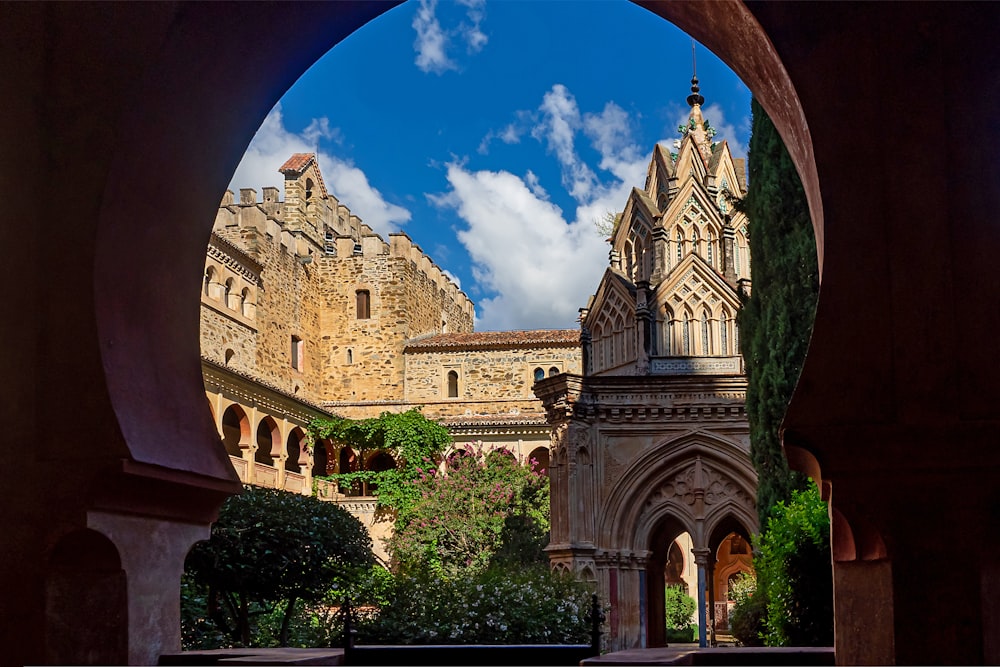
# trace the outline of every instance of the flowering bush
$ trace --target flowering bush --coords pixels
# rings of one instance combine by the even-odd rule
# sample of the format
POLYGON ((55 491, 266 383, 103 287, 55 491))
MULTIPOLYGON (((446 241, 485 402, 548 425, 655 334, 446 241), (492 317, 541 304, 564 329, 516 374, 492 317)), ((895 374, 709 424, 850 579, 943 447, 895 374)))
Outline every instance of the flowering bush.
POLYGON ((435 644, 520 643, 587 643, 589 639, 590 588, 570 575, 552 572, 547 566, 540 565, 515 570, 492 568, 478 572, 468 571, 446 581, 429 574, 397 575, 390 602, 370 616, 359 618, 358 641, 365 643, 435 644))
POLYGON ((421 471, 413 485, 417 501, 409 508, 399 513, 394 534, 389 543, 395 565, 402 571, 428 571, 443 579, 451 579, 469 571, 482 571, 492 564, 505 563, 516 566, 526 563, 548 563, 543 550, 548 540, 548 521, 549 499, 548 478, 517 462, 511 453, 503 450, 486 452, 480 445, 469 454, 450 458, 446 474, 433 469, 421 471))

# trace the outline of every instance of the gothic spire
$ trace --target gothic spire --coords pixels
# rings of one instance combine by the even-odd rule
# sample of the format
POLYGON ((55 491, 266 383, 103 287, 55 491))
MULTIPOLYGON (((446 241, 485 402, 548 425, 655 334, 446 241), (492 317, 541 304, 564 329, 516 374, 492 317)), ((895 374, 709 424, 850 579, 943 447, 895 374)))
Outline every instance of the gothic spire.
POLYGON ((692 66, 693 74, 691 82, 691 88, 692 94, 687 97, 687 102, 691 107, 700 106, 704 103, 704 97, 699 92, 700 89, 696 71, 696 65, 695 42, 692 37, 692 66))

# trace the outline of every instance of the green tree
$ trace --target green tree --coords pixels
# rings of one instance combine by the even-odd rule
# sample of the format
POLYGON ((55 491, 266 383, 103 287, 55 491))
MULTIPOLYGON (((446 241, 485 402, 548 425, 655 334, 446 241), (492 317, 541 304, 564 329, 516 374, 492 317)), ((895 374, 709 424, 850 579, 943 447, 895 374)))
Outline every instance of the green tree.
POLYGON ((770 645, 814 645, 832 642, 832 589, 827 512, 813 485, 806 477, 790 470, 781 447, 779 430, 804 360, 812 328, 818 292, 818 273, 815 241, 803 188, 782 140, 765 112, 754 99, 752 103, 753 124, 749 150, 749 185, 747 195, 738 205, 748 216, 753 271, 752 296, 746 297, 739 318, 741 345, 748 375, 747 412, 750 425, 751 455, 758 474, 757 510, 763 532, 759 537, 754 562, 758 575, 758 588, 751 598, 743 601, 735 618, 745 641, 763 623, 762 638, 770 645))
POLYGON ((762 107, 754 99, 751 106, 753 118, 748 160, 749 172, 748 194, 738 205, 748 216, 751 255, 753 259, 752 296, 745 298, 739 317, 741 344, 748 380, 746 407, 750 425, 751 455, 758 474, 757 507, 761 526, 765 526, 776 504, 789 499, 793 491, 803 489, 809 483, 805 477, 790 470, 781 448, 779 428, 800 372, 811 333, 818 292, 818 272, 815 240, 804 192, 795 168, 781 139, 762 107))
POLYGON ((549 499, 548 478, 517 462, 513 455, 504 451, 484 452, 481 447, 466 455, 449 459, 445 474, 434 470, 424 471, 412 484, 419 499, 407 514, 399 520, 389 544, 396 565, 403 571, 425 570, 443 579, 450 579, 465 571, 481 571, 491 564, 517 566, 529 563, 548 563, 543 550, 547 542, 549 499))
POLYGON ((228 499, 221 508, 218 521, 213 525, 210 539, 196 544, 186 560, 187 574, 205 593, 206 614, 234 644, 248 646, 254 642, 251 624, 251 615, 267 612, 276 605, 284 605, 279 644, 287 645, 289 624, 299 602, 320 602, 331 588, 348 584, 361 576, 374 562, 370 537, 362 524, 341 507, 314 498, 270 489, 247 486, 242 494, 228 499))
POLYGON ((684 591, 683 587, 679 585, 670 585, 665 588, 665 605, 666 627, 673 630, 686 629, 692 625, 692 617, 697 605, 696 601, 684 591))
POLYGON ((777 504, 769 520, 766 531, 759 536, 755 561, 758 583, 756 598, 761 592, 766 601, 765 642, 773 646, 812 646, 833 645, 832 572, 830 556, 829 523, 826 503, 822 501, 815 486, 810 484, 805 490, 793 492, 791 501, 777 504))
POLYGON ((326 438, 348 445, 361 452, 384 450, 390 452, 396 460, 396 468, 383 471, 362 471, 332 475, 328 478, 350 485, 358 479, 377 484, 379 506, 397 512, 397 520, 405 517, 418 499, 413 483, 428 470, 434 470, 436 461, 453 441, 446 428, 424 416, 417 408, 400 413, 383 412, 378 418, 357 420, 335 417, 331 419, 317 419, 308 428, 313 439, 326 438))

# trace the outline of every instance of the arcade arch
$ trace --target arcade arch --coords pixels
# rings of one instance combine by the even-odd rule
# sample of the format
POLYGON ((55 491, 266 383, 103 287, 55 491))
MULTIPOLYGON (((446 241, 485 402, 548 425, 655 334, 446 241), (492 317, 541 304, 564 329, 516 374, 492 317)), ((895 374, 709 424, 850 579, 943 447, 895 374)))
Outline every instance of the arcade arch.
MULTIPOLYGON (((788 439, 822 453, 824 465, 840 474, 838 500, 855 515, 872 515, 883 529, 904 519, 879 498, 910 496, 939 518, 931 530, 958 522, 952 535, 975 534, 974 526, 988 525, 989 483, 966 485, 962 503, 939 497, 922 500, 927 482, 904 477, 910 469, 934 471, 941 442, 951 435, 950 460, 981 472, 997 464, 988 447, 996 414, 991 367, 981 362, 996 315, 960 330, 942 326, 929 338, 917 324, 927 319, 927 303, 941 322, 968 305, 995 300, 995 281, 988 280, 988 259, 997 246, 989 212, 996 197, 987 187, 973 192, 978 178, 990 179, 998 143, 984 98, 953 93, 980 89, 990 68, 970 68, 952 58, 932 56, 962 52, 967 62, 992 62, 996 46, 983 37, 996 10, 868 5, 836 16, 821 8, 755 3, 646 3, 720 55, 754 91, 778 126, 801 176, 812 210, 821 266, 835 279, 825 285, 801 386, 810 387, 809 396, 796 395, 789 417, 788 439), (949 175, 915 163, 898 185, 888 180, 869 185, 849 176, 857 149, 845 152, 844 135, 867 156, 888 159, 896 149, 915 150, 935 137, 971 139, 967 128, 980 128, 978 140, 954 141, 949 175), (841 104, 828 104, 830 88, 853 90, 852 104, 882 108, 886 117, 907 117, 914 121, 887 130, 879 124, 857 123, 841 104), (860 480, 866 464, 859 452, 882 461, 881 450, 909 452, 875 488, 860 480), (831 209, 827 244, 811 131, 824 173, 825 198, 862 204, 850 209, 831 209), (963 220, 963 260, 929 240, 951 237, 950 220, 963 220), (852 86, 871 52, 879 53, 880 87, 852 86), (951 350, 950 356, 904 370, 901 359, 931 359, 924 351, 951 350), (904 238, 872 232, 864 249, 852 242, 872 230, 908 229, 904 238), (848 348, 858 361, 842 371, 839 351, 848 348), (918 286, 919 303, 908 301, 898 285, 918 286), (943 125, 934 121, 958 110, 964 122, 943 125), (923 387, 957 387, 925 399, 923 387), (837 36, 854 27, 855 40, 839 46, 837 36), (908 203, 902 188, 929 194, 908 203), (867 293, 866 309, 844 295, 867 293), (949 271, 965 286, 959 297, 949 271), (793 79, 802 91, 806 109, 795 93, 793 79), (868 26, 895 25, 877 34, 868 26)), ((189 543, 203 535, 224 494, 238 489, 223 449, 204 409, 200 378, 189 365, 197 357, 196 311, 164 292, 162 275, 198 276, 206 228, 176 222, 201 220, 215 203, 243 149, 284 88, 332 45, 389 7, 362 3, 259 5, 251 13, 227 5, 163 5, 151 16, 122 7, 113 19, 92 10, 45 7, 9 13, 8 34, 40 47, 13 54, 31 66, 20 68, 31 86, 12 86, 7 127, 21 168, 57 178, 77 166, 92 165, 85 178, 64 180, 64 197, 89 204, 72 221, 78 235, 91 241, 53 249, 69 270, 93 279, 92 301, 49 291, 54 307, 30 314, 14 334, 16 343, 43 335, 52 356, 10 365, 11 386, 42 388, 47 383, 83 393, 99 384, 91 409, 80 415, 96 435, 88 444, 93 462, 124 459, 135 466, 117 475, 161 470, 157 483, 197 493, 159 494, 162 513, 151 512, 164 538, 189 543), (39 95, 124 62, 116 81, 89 93, 86 85, 72 103, 77 112, 71 126, 50 119, 63 118, 65 95, 39 95), (163 206, 149 207, 147 165, 154 164, 163 187, 186 193, 163 206), (110 56, 83 43, 70 45, 65 35, 101 28, 106 43, 121 47, 110 56), (114 137, 81 148, 63 139, 88 129, 114 128, 114 137), (219 40, 221 29, 269 35, 249 50, 238 40, 219 40), (57 51, 79 55, 42 77, 42 59, 57 51), (82 323, 58 331, 66 312, 83 314, 82 323), (64 146, 58 166, 48 161, 44 145, 64 146), (135 220, 143 220, 144 244, 134 245, 135 220), (239 88, 244 106, 229 105, 229 91, 239 88), (67 367, 83 371, 66 384, 67 367)), ((987 600, 995 579, 995 559, 971 542, 950 543, 950 554, 977 573, 940 617, 962 620, 963 633, 949 637, 921 618, 922 603, 888 584, 897 640, 876 663, 923 661, 997 662, 996 619, 967 600, 982 595, 987 600)), ((40 545, 60 520, 81 522, 63 496, 39 491, 32 474, 12 482, 11 496, 20 506, 52 520, 39 522, 35 533, 10 545, 26 575, 11 580, 7 598, 30 613, 8 614, 11 634, 25 640, 13 649, 18 663, 41 661, 46 636, 40 622, 37 569, 40 545)), ((130 575, 150 583, 142 592, 147 605, 169 610, 177 595, 170 558, 142 559, 142 546, 116 540, 130 575)), ((150 665, 177 640, 175 611, 130 630, 127 660, 150 665)), ((39 253, 31 243, 6 254, 11 275, 37 275, 32 269, 39 253)), ((25 182, 26 193, 11 219, 32 219, 30 209, 52 177, 25 182)), ((36 420, 25 419, 23 429, 37 432, 39 451, 55 451, 64 441, 58 428, 45 435, 36 420)), ((82 466, 64 478, 68 488, 87 488, 97 466, 82 466)), ((113 486, 115 507, 134 507, 134 485, 113 486)), ((864 589, 863 567, 838 587, 838 595, 864 589)), ((918 566, 935 593, 957 583, 918 566)), ((47 398, 44 389, 26 399, 25 415, 47 398)), ((39 291, 12 292, 15 305, 29 304, 39 291)), ((905 529, 886 538, 917 546, 905 529)), ((110 510, 104 521, 127 521, 110 510)))

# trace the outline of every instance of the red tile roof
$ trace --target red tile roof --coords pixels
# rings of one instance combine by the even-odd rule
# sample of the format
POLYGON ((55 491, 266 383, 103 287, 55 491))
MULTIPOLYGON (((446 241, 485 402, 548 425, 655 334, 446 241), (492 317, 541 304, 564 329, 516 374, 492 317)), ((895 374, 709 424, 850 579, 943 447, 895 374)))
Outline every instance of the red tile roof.
POLYGON ((315 159, 315 153, 295 153, 277 170, 282 173, 290 171, 295 172, 301 172, 307 167, 310 161, 315 159))
POLYGON ((439 334, 413 340, 406 344, 403 351, 461 350, 466 349, 493 349, 531 347, 571 347, 580 345, 580 331, 576 329, 561 330, 501 331, 466 333, 451 333, 439 334))
POLYGON ((315 174, 317 178, 321 197, 328 197, 328 191, 318 165, 318 161, 315 153, 295 153, 280 167, 278 171, 284 174, 290 172, 296 174, 301 174, 312 162, 316 167, 315 174))

